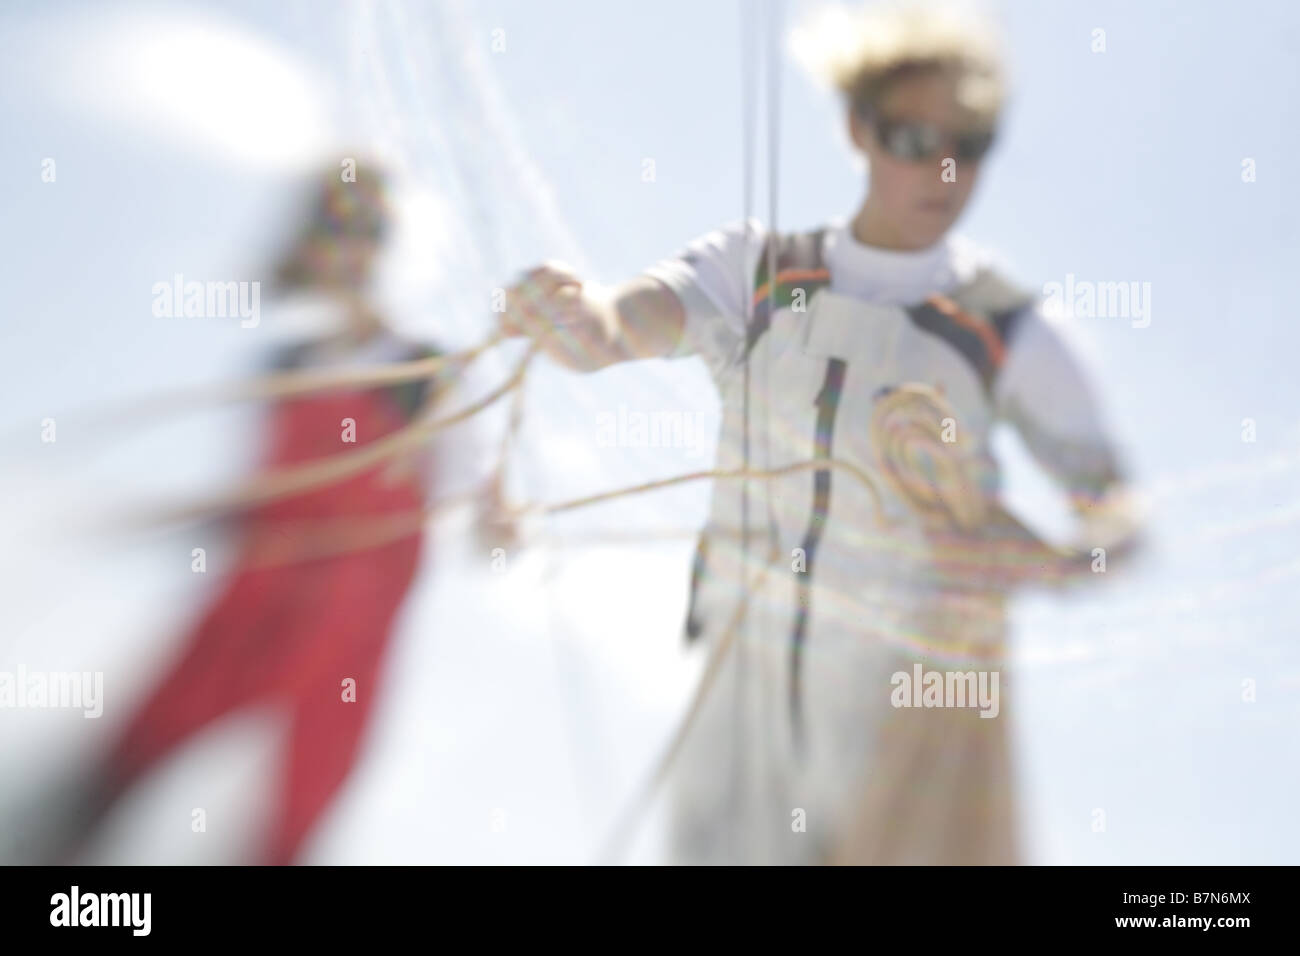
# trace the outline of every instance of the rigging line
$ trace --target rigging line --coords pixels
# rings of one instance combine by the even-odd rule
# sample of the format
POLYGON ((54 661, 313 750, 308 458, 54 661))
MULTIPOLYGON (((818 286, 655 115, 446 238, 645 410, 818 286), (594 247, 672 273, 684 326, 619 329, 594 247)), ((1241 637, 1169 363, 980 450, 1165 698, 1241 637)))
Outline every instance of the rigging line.
MULTIPOLYGON (((847 460, 829 457, 809 459, 769 469, 715 469, 670 477, 554 503, 526 505, 506 511, 509 517, 524 517, 530 514, 550 515, 699 480, 748 480, 769 481, 806 471, 842 470, 869 491, 873 498, 876 526, 887 531, 893 524, 885 514, 873 476, 865 469, 847 460)), ((472 498, 474 492, 441 501, 424 510, 379 517, 394 523, 382 525, 382 529, 361 528, 365 541, 358 547, 373 547, 410 533, 423 522, 450 505, 472 498)), ((1034 552, 1034 560, 1040 561, 1043 554, 1050 554, 1064 561, 1087 564, 1092 559, 1089 550, 1079 545, 1056 545, 1049 542, 1039 542, 1043 550, 1034 552)), ((941 559, 975 561, 983 553, 976 545, 962 546, 935 546, 934 554, 941 559)), ((371 521, 368 517, 336 519, 307 519, 283 523, 285 528, 301 528, 317 523, 347 529, 350 522, 371 521)), ((1007 512, 996 516, 1010 530, 1028 532, 1020 522, 1007 512)), ((644 532, 645 538, 692 535, 696 533, 683 530, 672 532, 644 532)), ((1031 562, 1021 570, 1036 568, 1035 577, 1046 575, 1049 570, 1031 562)), ((335 548, 325 553, 308 552, 297 559, 303 559, 341 552, 335 548)), ((743 532, 736 530, 724 534, 730 539, 743 541, 743 532)), ((639 539, 640 533, 630 532, 620 538, 625 541, 639 539)), ((917 509, 929 508, 928 503, 913 498, 917 509)), ((900 493, 912 497, 911 489, 899 488, 900 493)), ((887 484, 894 485, 891 476, 883 475, 887 484)))
MULTIPOLYGON (((742 251, 738 286, 743 301, 742 418, 742 470, 747 476, 751 463, 750 431, 751 405, 751 369, 748 343, 753 316, 748 269, 751 218, 754 187, 758 75, 758 28, 756 20, 745 14, 755 8, 739 0, 742 29, 741 68, 742 102, 742 251)), ((737 644, 735 667, 736 687, 732 703, 732 734, 731 773, 729 787, 733 810, 727 836, 734 843, 738 837, 737 819, 741 816, 743 794, 745 650, 743 632, 747 629, 750 594, 747 572, 749 553, 749 484, 746 476, 741 484, 741 590, 736 629, 742 635, 737 644)), ((761 17, 765 3, 757 7, 761 17)))
MULTIPOLYGON (((776 315, 777 265, 777 238, 780 234, 779 227, 780 136, 781 128, 781 70, 780 41, 783 25, 782 0, 769 0, 768 44, 767 48, 768 220, 767 267, 768 297, 767 320, 769 324, 776 315)), ((762 371, 762 433, 764 465, 772 464, 771 439, 771 351, 765 348, 761 351, 762 371)), ((767 523, 769 552, 776 543, 777 525, 771 486, 764 489, 767 523)), ((764 748, 764 766, 770 773, 774 763, 771 756, 775 741, 773 735, 765 733, 767 726, 760 719, 758 726, 761 737, 759 745, 764 748)), ((771 612, 766 601, 761 604, 760 641, 765 641, 771 612)), ((762 668, 761 675, 765 692, 771 676, 770 668, 762 668)), ((884 521, 883 511, 878 496, 876 501, 878 522, 884 521)), ((767 697, 765 693, 760 717, 768 714, 767 697)), ((777 774, 776 783, 780 786, 780 778, 777 774)))
MULTIPOLYGON (((318 558, 333 557, 384 546, 415 534, 438 513, 478 496, 475 490, 465 494, 448 496, 421 508, 396 513, 364 514, 277 521, 274 525, 261 527, 251 543, 249 563, 253 567, 280 566, 318 558)), ((415 415, 417 421, 433 414, 443 396, 432 387, 415 415)), ((386 476, 399 480, 405 468, 414 466, 395 452, 387 465, 386 476)))
POLYGON ((108 440, 115 434, 107 430, 146 424, 150 420, 189 411, 205 405, 287 398, 329 390, 391 385, 455 374, 504 341, 506 337, 498 331, 474 347, 456 352, 400 362, 353 367, 302 369, 269 373, 245 380, 192 387, 127 400, 105 409, 88 410, 84 415, 75 411, 64 413, 88 431, 87 439, 108 440))
MULTIPOLYGON (((702 675, 691 698, 687 711, 658 760, 623 812, 618 815, 599 859, 604 864, 616 864, 627 850, 639 821, 648 810, 658 789, 666 780, 701 712, 708 695, 714 689, 727 653, 739 637, 746 608, 740 603, 717 642, 711 649, 702 675)), ((776 477, 796 471, 841 468, 863 481, 874 490, 869 478, 855 465, 832 458, 818 458, 761 473, 764 477, 776 477)), ((745 583, 757 590, 773 566, 765 564, 745 583)), ((679 481, 702 477, 741 477, 734 473, 702 473, 692 476, 680 476, 679 481)), ((590 503, 603 496, 592 496, 555 507, 576 507, 590 503)), ((880 501, 877 496, 877 520, 883 527, 887 525, 880 501)), ((625 489, 615 495, 650 489, 644 486, 640 489, 625 489)), ((1080 574, 1087 573, 1085 564, 1077 569, 1080 574)))
MULTIPOLYGON (((365 515, 325 518, 286 519, 275 524, 287 536, 321 532, 310 543, 268 554, 263 560, 272 565, 337 555, 384 545, 412 533, 447 509, 475 501, 482 492, 475 490, 441 499, 421 509, 380 515, 365 515)), ((866 470, 846 460, 815 458, 769 469, 715 469, 695 472, 610 490, 554 503, 528 504, 505 509, 506 518, 523 518, 533 515, 550 515, 692 482, 706 480, 746 480, 770 481, 803 471, 838 469, 846 471, 873 496, 876 526, 886 529, 891 525, 882 508, 876 481, 866 470)), ((626 542, 697 537, 698 530, 653 530, 611 536, 609 540, 626 542)), ((714 529, 715 537, 743 541, 743 532, 714 529)), ((570 540, 567 544, 600 543, 603 538, 582 538, 570 540)))
MULTIPOLYGON (((712 479, 749 481, 756 480, 771 480, 800 472, 827 468, 844 470, 862 484, 872 494, 877 524, 887 528, 890 523, 885 513, 880 495, 873 479, 867 470, 847 460, 831 458, 814 458, 777 467, 756 469, 715 469, 695 472, 590 495, 539 507, 544 513, 553 514, 606 501, 699 480, 712 479)), ((741 541, 744 544, 744 530, 742 526, 741 541)))
POLYGON ((354 450, 283 469, 251 480, 230 491, 184 507, 146 513, 133 519, 133 523, 156 524, 200 519, 282 498, 348 478, 384 461, 415 449, 432 434, 469 418, 513 392, 522 380, 530 362, 541 350, 543 341, 553 332, 548 330, 539 334, 505 382, 481 399, 452 414, 427 421, 415 421, 382 438, 354 450))
MULTIPOLYGON (((171 520, 205 516, 301 492, 334 481, 411 452, 433 433, 469 418, 505 396, 512 395, 512 414, 499 452, 504 460, 520 429, 523 417, 522 385, 531 362, 541 353, 543 341, 556 330, 541 332, 507 381, 483 398, 447 417, 430 421, 419 420, 361 449, 283 470, 248 483, 229 494, 171 513, 171 520)), ((946 402, 934 389, 916 384, 900 385, 888 406, 899 415, 891 426, 873 419, 869 433, 874 457, 884 465, 878 476, 924 512, 936 513, 969 525, 971 513, 978 510, 978 485, 961 479, 960 468, 949 461, 937 478, 939 484, 927 490, 897 474, 897 465, 907 465, 914 444, 926 435, 900 428, 906 406, 914 401, 915 428, 941 420, 948 414, 946 402)), ((850 462, 831 457, 811 459, 776 468, 710 469, 610 490, 560 502, 502 508, 508 517, 558 513, 618 498, 705 479, 769 481, 796 471, 837 469, 846 471, 871 493, 877 524, 888 527, 877 486, 866 470, 850 462)), ((413 514, 411 528, 452 502, 445 499, 413 514)), ((423 411, 429 415, 436 405, 436 394, 427 401, 423 411)), ((740 536, 742 548, 749 535, 742 523, 740 536)), ((1074 549, 1067 547, 1054 549, 1061 554, 1072 554, 1074 549)), ((400 520, 388 533, 401 534, 400 520)))
POLYGON ((394 385, 456 372, 505 340, 504 334, 497 332, 475 347, 462 351, 407 361, 355 367, 303 369, 270 374, 240 382, 217 384, 150 397, 105 415, 110 420, 132 415, 172 413, 191 405, 284 398, 333 389, 394 385))
MULTIPOLYGON (((847 460, 831 457, 809 459, 769 469, 714 469, 670 477, 554 503, 525 505, 506 511, 509 517, 522 517, 532 514, 550 515, 690 482, 704 480, 750 480, 769 481, 806 471, 843 470, 858 482, 873 496, 876 526, 888 530, 893 524, 884 513, 873 476, 865 469, 847 460)), ((363 529, 369 539, 359 547, 372 547, 409 533, 441 510, 474 497, 476 493, 472 492, 439 501, 423 510, 378 517, 395 523, 382 526, 387 530, 363 529)), ((285 528, 301 528, 316 524, 327 524, 346 529, 350 522, 367 522, 374 520, 366 515, 355 518, 327 519, 305 519, 283 522, 285 528)), ((1043 546, 1059 557, 1074 560, 1091 556, 1082 546, 1056 545, 1041 541, 1043 546)), ((685 537, 697 533, 683 529, 679 531, 628 532, 615 539, 624 541, 673 536, 685 537)), ((935 555, 944 558, 976 558, 980 552, 969 548, 944 547, 935 549, 935 555)), ((1022 527, 1009 513, 998 516, 1009 528, 1022 527)), ((744 540, 741 530, 714 533, 737 541, 744 540)), ((900 488, 899 492, 910 497, 914 494, 909 488, 900 488)), ((917 508, 926 508, 928 503, 914 499, 917 508)), ((887 475, 883 475, 887 483, 892 486, 895 482, 887 475)), ((311 551, 303 557, 323 556, 311 551)))
MULTIPOLYGON (((416 449, 423 440, 440 430, 466 420, 509 394, 512 398, 511 415, 498 454, 505 459, 521 428, 524 408, 522 386, 531 362, 540 354, 543 340, 554 332, 550 331, 540 334, 508 378, 486 396, 455 413, 430 421, 420 420, 356 450, 290 467, 248 482, 226 494, 153 516, 153 523, 202 518, 295 494, 336 481, 416 449)), ((553 504, 508 509, 516 515, 536 511, 549 514, 681 483, 709 478, 762 480, 814 466, 811 460, 778 469, 714 469, 666 478, 553 504)), ((832 461, 832 467, 848 468, 871 491, 878 515, 882 515, 879 493, 865 471, 850 463, 832 461)), ((435 402, 426 404, 426 414, 436 408, 435 402)), ((742 546, 747 536, 742 524, 742 546)))
MULTIPOLYGON (((628 809, 620 815, 613 836, 606 846, 605 857, 617 856, 633 833, 637 822, 677 758, 709 694, 713 690, 725 656, 741 629, 747 608, 743 601, 711 652, 687 713, 672 736, 670 744, 628 809)), ((875 506, 877 524, 888 527, 878 489, 866 471, 853 463, 832 458, 818 458, 776 468, 702 471, 533 508, 516 509, 518 514, 533 510, 551 514, 690 481, 709 479, 769 480, 798 471, 836 469, 846 470, 869 490, 875 506)), ((506 453, 510 439, 517 433, 522 417, 521 386, 530 362, 538 355, 548 330, 536 339, 509 380, 483 400, 449 417, 429 423, 417 423, 424 430, 414 434, 414 441, 404 441, 374 457, 374 461, 395 457, 432 431, 471 416, 505 395, 514 392, 514 410, 501 453, 506 453)), ((942 410, 942 398, 928 388, 916 387, 917 394, 942 410)), ((759 586, 769 569, 765 564, 754 579, 745 578, 746 593, 759 586)), ((332 476, 317 474, 310 479, 319 484, 331 480, 332 476)), ((360 456, 355 452, 342 456, 349 464, 360 456)), ((748 540, 748 529, 742 525, 742 547, 748 540)), ((374 463, 368 459, 362 467, 374 463)), ((374 546, 374 537, 366 545, 374 546)), ((328 460, 312 465, 332 463, 328 460)), ((895 477, 886 472, 886 479, 895 477)))

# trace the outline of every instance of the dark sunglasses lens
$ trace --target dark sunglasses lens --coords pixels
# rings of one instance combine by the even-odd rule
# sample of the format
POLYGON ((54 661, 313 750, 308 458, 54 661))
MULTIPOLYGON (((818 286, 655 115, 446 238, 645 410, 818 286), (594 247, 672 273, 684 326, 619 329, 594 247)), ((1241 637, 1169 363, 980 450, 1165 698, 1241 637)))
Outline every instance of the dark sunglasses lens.
POLYGON ((934 154, 941 145, 942 135, 938 129, 927 124, 911 123, 895 123, 887 126, 883 131, 882 142, 888 152, 897 158, 909 161, 922 160, 934 154))
POLYGON ((955 143, 956 147, 957 158, 966 161, 973 161, 982 158, 988 151, 993 143, 994 135, 993 131, 982 131, 958 136, 955 143))

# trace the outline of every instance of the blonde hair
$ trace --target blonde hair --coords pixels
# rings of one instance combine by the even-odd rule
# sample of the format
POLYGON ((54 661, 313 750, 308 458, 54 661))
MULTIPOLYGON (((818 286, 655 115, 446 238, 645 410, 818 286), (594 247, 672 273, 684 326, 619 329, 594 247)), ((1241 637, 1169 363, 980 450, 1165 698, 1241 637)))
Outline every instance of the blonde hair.
POLYGON ((793 55, 817 78, 839 90, 854 110, 870 112, 891 85, 906 76, 937 70, 949 72, 957 79, 959 101, 967 108, 992 120, 1000 110, 1006 92, 1000 42, 988 21, 967 9, 931 3, 894 4, 850 10, 840 7, 828 7, 790 35, 793 55))

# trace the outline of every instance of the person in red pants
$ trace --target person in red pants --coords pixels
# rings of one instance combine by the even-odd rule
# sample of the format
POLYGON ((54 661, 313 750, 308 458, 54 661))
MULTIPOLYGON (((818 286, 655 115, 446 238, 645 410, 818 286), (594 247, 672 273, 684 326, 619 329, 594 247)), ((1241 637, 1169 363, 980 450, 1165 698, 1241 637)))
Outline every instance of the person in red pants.
MULTIPOLYGON (((241 550, 234 571, 182 647, 175 662, 141 704, 102 763, 80 831, 82 843, 131 787, 215 720, 249 705, 273 705, 289 717, 288 749, 279 765, 278 796, 257 863, 286 864, 297 861, 305 840, 350 773, 376 699, 376 684, 397 614, 418 567, 429 481, 420 462, 386 462, 364 472, 247 510, 240 516, 241 550)), ((388 224, 383 181, 377 170, 361 168, 350 182, 333 169, 322 184, 306 226, 277 272, 279 289, 323 294, 343 317, 334 333, 285 350, 274 363, 278 369, 375 364, 426 357, 437 351, 399 339, 369 305, 365 290, 388 224)), ((264 465, 271 472, 345 453, 404 427, 431 399, 426 381, 389 387, 334 389, 281 400, 271 408, 264 465)))

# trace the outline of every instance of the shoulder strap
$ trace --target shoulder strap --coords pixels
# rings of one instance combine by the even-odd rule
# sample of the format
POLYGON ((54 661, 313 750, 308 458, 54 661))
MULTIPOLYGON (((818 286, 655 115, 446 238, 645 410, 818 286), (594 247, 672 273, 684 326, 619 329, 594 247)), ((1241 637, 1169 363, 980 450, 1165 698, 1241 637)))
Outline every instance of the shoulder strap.
POLYGON ((312 348, 312 343, 308 341, 301 341, 280 346, 273 351, 267 363, 267 367, 276 371, 284 371, 298 368, 303 365, 312 348))
MULTIPOLYGON (((389 386, 387 392, 397 404, 403 418, 408 420, 414 417, 424 405, 426 401, 438 388, 438 378, 418 379, 389 386)), ((441 349, 421 343, 411 343, 406 350, 405 360, 411 361, 436 357, 444 354, 441 349)))
POLYGON ((974 367, 987 390, 991 390, 998 371, 1003 363, 1007 347, 1026 309, 1035 300, 1033 295, 1016 287, 992 270, 983 268, 968 283, 949 293, 931 295, 925 301, 906 309, 909 318, 918 327, 943 339, 959 351, 974 367))
POLYGON ((824 262, 823 251, 826 228, 822 228, 809 232, 789 234, 771 234, 764 244, 756 271, 752 295, 752 315, 746 341, 746 356, 750 353, 757 342, 770 325, 772 307, 780 308, 791 304, 798 292, 802 292, 805 301, 819 289, 829 285, 830 276, 824 262), (768 277, 773 242, 776 246, 776 273, 773 281, 768 277))
MULTIPOLYGON (((829 283, 829 272, 824 266, 823 251, 825 228, 803 233, 769 235, 761 251, 753 282, 751 316, 746 338, 745 355, 746 359, 770 324, 773 299, 777 308, 791 304, 798 290, 802 290, 805 299, 829 283), (772 243, 776 244, 775 295, 769 285, 769 261, 772 243)), ((690 592, 685 630, 688 642, 696 639, 704 631, 697 598, 707 573, 709 536, 707 531, 700 535, 692 567, 690 592)))

